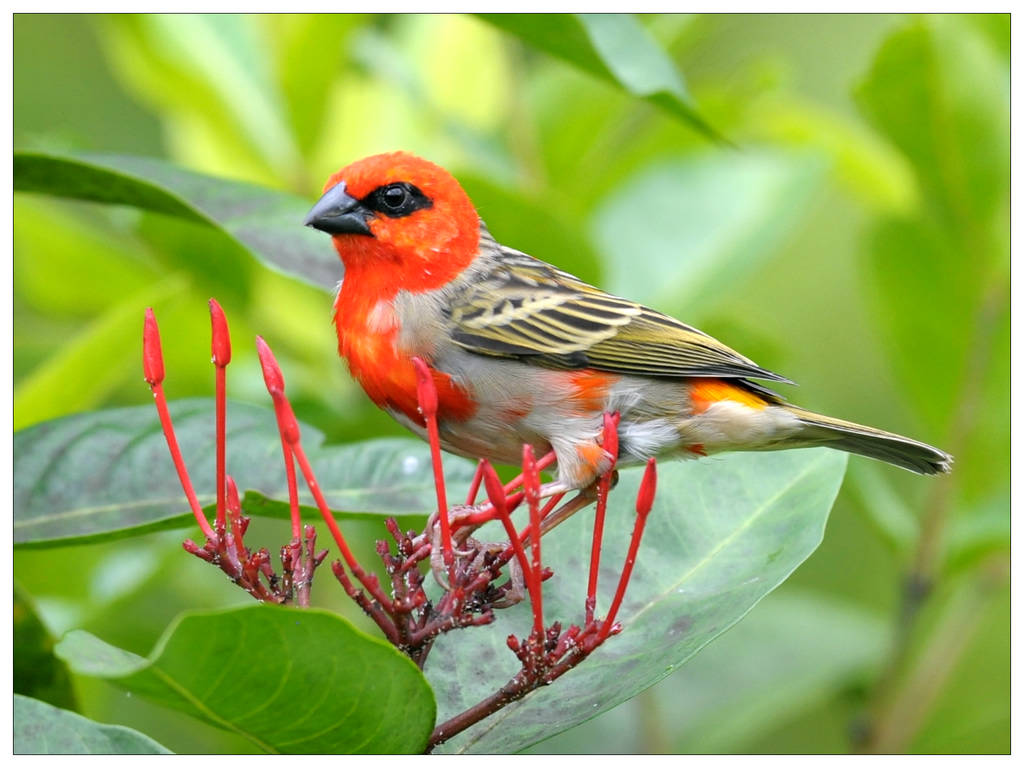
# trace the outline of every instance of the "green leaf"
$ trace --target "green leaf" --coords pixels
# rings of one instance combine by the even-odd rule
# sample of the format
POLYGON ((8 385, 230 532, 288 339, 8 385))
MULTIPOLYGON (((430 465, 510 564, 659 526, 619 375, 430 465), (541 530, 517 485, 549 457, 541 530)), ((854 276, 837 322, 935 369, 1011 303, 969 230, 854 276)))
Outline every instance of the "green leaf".
POLYGON ((720 154, 662 160, 623 183, 593 212, 590 225, 606 269, 606 289, 669 311, 676 306, 691 312, 697 311, 740 274, 747 274, 772 252, 803 217, 809 200, 821 181, 824 168, 817 156, 763 151, 736 154, 720 154))
POLYGON ((751 739, 791 721, 829 697, 837 688, 863 678, 879 665, 887 648, 888 629, 882 617, 815 593, 790 590, 788 586, 769 595, 740 622, 663 681, 635 699, 570 731, 529 749, 533 753, 641 752, 653 733, 662 749, 676 753, 713 754, 745 752, 751 739))
POLYGON ((612 83, 682 119, 707 137, 719 142, 726 141, 702 117, 688 92, 683 78, 672 61, 645 27, 632 14, 479 14, 486 20, 530 45, 580 68, 597 77, 612 83))
POLYGON ((499 186, 484 178, 467 173, 460 175, 460 182, 470 196, 488 227, 497 240, 537 257, 557 264, 559 268, 592 282, 598 281, 599 265, 597 256, 578 222, 574 221, 557 205, 550 200, 533 198, 504 187, 499 186))
POLYGON ((169 627, 148 659, 133 655, 82 631, 70 632, 56 649, 78 674, 103 678, 127 690, 244 736, 269 753, 402 753, 423 751, 434 723, 435 703, 430 687, 414 663, 384 641, 362 634, 343 618, 324 611, 257 605, 220 612, 185 614, 169 627))
POLYGON ((140 99, 156 108, 169 122, 168 138, 181 154, 201 166, 224 170, 241 167, 254 181, 287 177, 301 166, 301 158, 284 117, 286 110, 272 72, 273 57, 267 55, 267 42, 254 18, 236 14, 120 14, 103 17, 102 33, 115 70, 140 99))
POLYGON ((58 708, 38 700, 15 694, 14 699, 14 754, 82 754, 104 755, 127 754, 172 754, 167 749, 142 733, 122 726, 100 724, 68 710, 58 708))
POLYGON ((1002 203, 1009 185, 1009 67, 966 20, 952 16, 919 17, 890 36, 881 47, 865 80, 856 89, 855 98, 874 126, 904 152, 915 167, 924 190, 939 214, 965 233, 987 220, 1002 203))
POLYGON ((327 290, 334 289, 344 270, 327 237, 301 226, 312 202, 295 196, 245 183, 199 174, 153 158, 112 155, 59 155, 51 153, 16 152, 14 159, 14 190, 36 192, 104 203, 126 205, 209 225, 224 233, 264 265, 327 290))
POLYGON ((909 553, 920 535, 920 526, 913 510, 905 499, 897 493, 881 465, 874 462, 856 462, 848 472, 848 487, 852 497, 858 500, 858 509, 875 532, 898 556, 903 557, 909 553))
POLYGON ((915 216, 882 220, 869 235, 871 271, 867 273, 895 368, 914 405, 933 428, 949 430, 965 397, 965 382, 999 374, 987 362, 1003 355, 993 344, 999 337, 1000 314, 1008 318, 1009 244, 1008 236, 1009 142, 1008 68, 974 26, 955 16, 920 17, 890 36, 882 45, 866 78, 856 90, 857 102, 873 124, 903 152, 914 167, 924 203, 915 216))
POLYGON ((76 335, 66 341, 54 354, 32 370, 19 384, 14 400, 14 429, 93 407, 108 393, 130 375, 137 376, 139 362, 125 355, 124 349, 135 349, 139 338, 139 308, 174 299, 186 287, 180 276, 172 275, 111 306, 76 335))
POLYGON ((13 689, 15 693, 33 697, 61 707, 74 707, 75 699, 66 666, 53 655, 54 640, 38 616, 27 594, 16 586, 14 590, 13 614, 13 689))
MULTIPOLYGON (((554 685, 537 690, 441 746, 444 752, 502 753, 516 751, 596 716, 667 676, 718 635, 727 630, 782 581, 818 546, 846 464, 845 454, 819 449, 773 453, 733 454, 697 462, 667 462, 659 466, 658 492, 619 618, 625 629, 554 685)), ((439 723, 490 694, 515 674, 519 663, 504 644, 507 634, 527 635, 531 622, 528 601, 502 613, 486 632, 451 633, 439 639, 424 669, 439 699, 439 723)), ((545 621, 581 622, 591 547, 590 512, 583 512, 543 541, 543 560, 556 574, 544 586, 545 621)), ((623 470, 611 497, 604 539, 598 599, 598 616, 610 605, 633 526, 633 505, 641 474, 636 468, 623 470)))
POLYGON ((953 520, 945 542, 944 569, 947 574, 952 575, 960 573, 976 565, 994 552, 1004 551, 1009 552, 1011 538, 1010 501, 1007 491, 1004 486, 990 496, 967 510, 968 514, 953 520))
POLYGON ((308 153, 314 146, 320 135, 330 101, 328 95, 338 75, 338 65, 342 52, 354 30, 366 24, 367 18, 353 14, 283 14, 256 17, 266 29, 267 35, 276 46, 276 81, 282 97, 287 103, 292 132, 301 150, 308 153))
MULTIPOLYGON (((80 414, 39 424, 15 434, 15 545, 52 545, 90 539, 100 539, 188 525, 191 515, 172 464, 154 407, 142 406, 80 414)), ((428 515, 437 505, 427 444, 411 439, 383 439, 342 446, 323 446, 321 432, 302 424, 303 445, 331 509, 352 513, 398 515, 428 515)), ((242 506, 246 513, 288 518, 287 489, 281 446, 272 410, 230 401, 227 408, 227 469, 245 495, 242 506)), ((215 470, 214 401, 210 399, 187 399, 170 404, 178 441, 198 496, 210 517, 214 508, 215 470)), ((464 459, 446 458, 446 481, 453 484, 468 484, 475 466, 464 459)), ((302 481, 300 497, 306 521, 320 518, 302 481)))

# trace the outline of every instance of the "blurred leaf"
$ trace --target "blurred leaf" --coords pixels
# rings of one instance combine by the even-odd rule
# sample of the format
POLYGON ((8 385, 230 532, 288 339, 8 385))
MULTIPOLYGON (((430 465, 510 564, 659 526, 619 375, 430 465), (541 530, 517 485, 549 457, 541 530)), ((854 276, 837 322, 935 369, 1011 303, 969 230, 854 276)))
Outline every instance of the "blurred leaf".
POLYGON ((61 155, 20 152, 14 157, 14 189, 107 203, 127 205, 209 225, 229 236, 264 265, 330 291, 342 277, 342 266, 326 237, 301 225, 311 203, 295 196, 248 184, 199 174, 158 159, 111 155, 61 155))
POLYGON ((25 297, 34 307, 49 315, 66 315, 87 316, 107 309, 113 297, 120 298, 138 292, 161 277, 139 241, 118 231, 115 224, 96 216, 96 207, 19 195, 14 200, 15 229, 14 236, 15 258, 14 271, 18 294, 25 297))
POLYGON ((504 129, 508 121, 504 117, 511 109, 510 76, 506 71, 505 54, 495 40, 488 46, 485 38, 497 34, 490 28, 472 21, 445 16, 404 15, 396 18, 388 34, 377 28, 364 29, 353 41, 352 59, 368 76, 365 81, 348 80, 339 89, 333 116, 334 136, 326 137, 320 153, 332 173, 338 166, 338 146, 345 146, 348 159, 401 148, 429 158, 450 169, 470 157, 478 171, 503 180, 513 177, 512 160, 494 133, 500 127, 504 129), (461 67, 453 87, 438 73, 454 66, 461 67), (352 121, 352 114, 371 114, 377 116, 373 121, 352 121), (452 108, 452 87, 458 95, 458 108, 452 108), (480 53, 492 60, 480 64, 480 53), (465 64, 467 58, 474 65, 468 71, 465 64))
MULTIPOLYGON (((156 529, 188 526, 191 517, 161 430, 155 407, 143 406, 79 414, 34 426, 15 433, 15 544, 48 545, 133 534, 156 529)), ((302 424, 303 444, 331 510, 378 515, 429 515, 437 506, 428 447, 414 439, 383 439, 342 446, 323 446, 321 432, 302 424)), ((227 408, 227 467, 241 490, 247 490, 242 505, 247 513, 288 518, 287 488, 280 442, 272 410, 232 401, 227 408)), ((215 507, 214 400, 196 398, 169 404, 179 444, 199 499, 210 514, 215 507)), ((476 466, 465 459, 446 458, 446 482, 468 485, 476 466)), ((302 481, 300 499, 307 519, 320 516, 302 481)))
POLYGON ((634 16, 627 14, 480 14, 481 18, 518 37, 528 44, 578 67, 666 110, 709 138, 720 142, 725 140, 702 117, 688 92, 681 74, 647 29, 634 16))
POLYGON ((988 39, 989 43, 1000 56, 1009 64, 1011 47, 1011 17, 1009 13, 973 13, 965 15, 965 19, 976 26, 988 39))
POLYGON ((816 156, 749 150, 741 154, 717 154, 662 161, 642 171, 618 187, 592 215, 591 228, 606 270, 605 288, 670 312, 676 306, 692 314, 702 311, 726 285, 753 271, 801 220, 822 177, 823 165, 816 156))
POLYGON ((276 178, 292 179, 301 164, 299 152, 285 119, 286 110, 272 73, 272 58, 267 56, 266 43, 252 17, 232 14, 121 14, 103 17, 107 49, 115 71, 140 98, 161 112, 181 156, 200 166, 225 174, 239 168, 249 180, 271 183, 276 178))
POLYGON ((401 20, 409 32, 396 41, 404 51, 431 107, 447 121, 477 131, 490 133, 508 125, 515 107, 515 75, 511 68, 507 49, 502 46, 501 32, 475 18, 459 14, 407 15, 401 20))
POLYGON ((1000 489, 993 497, 969 510, 968 514, 952 521, 946 543, 944 569, 952 576, 970 568, 993 553, 1002 551, 1009 552, 1011 539, 1010 499, 1004 489, 1000 489))
POLYGON ((859 123, 835 112, 817 108, 813 104, 797 102, 790 98, 777 97, 758 99, 751 109, 750 123, 753 135, 798 148, 814 148, 822 150, 834 159, 836 176, 859 200, 881 212, 903 214, 911 212, 918 202, 919 191, 913 171, 907 159, 890 145, 859 123))
POLYGON ((123 688, 250 739, 267 752, 336 754, 421 752, 434 725, 435 703, 429 685, 412 662, 386 642, 357 632, 345 619, 325 611, 258 605, 219 612, 185 614, 169 627, 148 659, 135 656, 82 631, 70 632, 56 649, 78 674, 103 678, 123 688))
POLYGON ((882 617, 824 595, 797 592, 773 594, 733 630, 706 648, 695 660, 653 690, 661 705, 662 729, 675 737, 673 751, 692 753, 716 753, 742 751, 744 742, 828 698, 838 688, 869 675, 879 667, 889 646, 889 626, 882 617))
POLYGON ((76 336, 66 341, 57 352, 20 381, 14 400, 14 429, 93 407, 113 388, 130 376, 139 374, 139 362, 135 356, 140 336, 140 307, 168 300, 183 290, 184 283, 178 276, 172 275, 139 294, 131 295, 109 308, 76 336))
POLYGON ((75 706, 75 699, 66 666, 53 655, 54 642, 47 629, 37 615, 28 596, 15 585, 13 607, 13 689, 15 693, 43 700, 51 704, 67 708, 75 706))
POLYGON ((328 105, 327 94, 341 71, 344 50, 353 31, 366 23, 367 17, 355 14, 285 14, 263 15, 258 17, 275 49, 276 77, 278 87, 288 107, 288 115, 292 131, 301 151, 308 153, 319 139, 328 105))
POLYGON ((64 709, 59 709, 43 702, 28 697, 14 694, 14 741, 13 750, 15 754, 62 755, 76 754, 111 755, 171 754, 168 750, 144 734, 122 726, 101 724, 64 709))
MULTIPOLYGON (((984 226, 1004 201, 1009 181, 1009 71, 963 17, 951 16, 920 17, 891 35, 881 47, 865 80, 856 88, 855 99, 876 128, 889 138, 914 164, 927 198, 938 214, 962 236, 964 245, 970 243, 969 234, 984 226)), ((982 260, 991 255, 984 252, 971 254, 982 260)))
POLYGON ((918 539, 920 528, 917 518, 905 499, 898 494, 888 480, 889 476, 878 463, 859 461, 853 463, 848 473, 848 486, 860 502, 857 506, 872 527, 893 551, 902 556, 909 552, 918 539))
POLYGON ((537 200, 511 189, 497 185, 485 178, 471 174, 460 174, 459 180, 473 201, 481 218, 498 241, 547 261, 586 280, 597 282, 600 276, 600 263, 592 246, 578 224, 568 219, 565 211, 545 200, 537 200))
MULTIPOLYGON (((719 634, 727 630, 782 581, 818 546, 846 464, 846 455, 822 449, 773 453, 733 454, 707 461, 665 463, 659 467, 658 494, 619 618, 624 630, 551 687, 534 692, 441 746, 443 752, 505 753, 520 750, 611 708, 668 675, 719 634)), ((503 641, 509 633, 526 634, 530 625, 530 606, 524 603, 502 612, 487 633, 454 633, 439 638, 425 670, 438 697, 440 723, 493 692, 516 673, 518 663, 503 641)), ((544 540, 544 562, 556 572, 544 594, 544 615, 567 624, 582 618, 592 533, 582 514, 544 540)), ((597 615, 609 605, 633 527, 633 505, 642 471, 623 469, 611 500, 604 538, 597 615)))
POLYGON ((795 591, 786 587, 769 595, 743 619, 669 677, 619 708, 528 750, 533 753, 624 752, 670 751, 676 753, 716 754, 745 752, 749 739, 791 719, 829 697, 835 689, 872 671, 882 660, 887 641, 887 626, 879 616, 815 593, 795 591), (644 742, 656 733, 657 743, 644 742))
POLYGON ((887 219, 877 223, 869 236, 869 272, 865 277, 878 316, 884 325, 894 367, 916 411, 925 417, 933 432, 948 429, 956 412, 964 381, 964 371, 971 357, 979 290, 979 274, 954 246, 944 231, 918 219, 887 219))
POLYGON ((1009 129, 1008 70, 973 26, 957 16, 919 17, 884 42, 867 76, 855 93, 858 103, 877 128, 905 153, 917 172, 925 206, 917 217, 882 221, 871 235, 872 283, 880 291, 878 307, 889 337, 895 366, 919 410, 933 426, 949 430, 974 380, 985 375, 981 368, 997 350, 992 348, 991 318, 999 315, 997 286, 1008 279, 1008 237, 1009 129))

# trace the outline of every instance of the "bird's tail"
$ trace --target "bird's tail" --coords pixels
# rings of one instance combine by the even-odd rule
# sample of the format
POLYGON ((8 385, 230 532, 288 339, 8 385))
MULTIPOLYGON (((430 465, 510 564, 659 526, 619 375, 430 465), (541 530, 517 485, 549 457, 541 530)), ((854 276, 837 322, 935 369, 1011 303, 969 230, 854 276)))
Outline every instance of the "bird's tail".
POLYGON ((931 475, 950 472, 954 457, 939 449, 912 439, 866 426, 821 415, 786 404, 785 408, 798 418, 805 428, 796 439, 807 445, 822 445, 884 461, 920 474, 931 475))

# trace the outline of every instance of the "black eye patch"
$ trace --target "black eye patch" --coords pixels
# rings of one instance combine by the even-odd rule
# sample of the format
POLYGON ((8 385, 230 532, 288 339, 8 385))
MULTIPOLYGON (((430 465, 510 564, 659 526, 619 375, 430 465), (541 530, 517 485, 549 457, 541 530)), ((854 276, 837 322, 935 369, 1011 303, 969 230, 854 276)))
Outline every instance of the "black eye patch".
POLYGON ((361 200, 364 206, 372 210, 392 218, 398 218, 410 215, 418 210, 432 208, 433 202, 422 191, 412 184, 405 182, 396 182, 377 188, 361 200))

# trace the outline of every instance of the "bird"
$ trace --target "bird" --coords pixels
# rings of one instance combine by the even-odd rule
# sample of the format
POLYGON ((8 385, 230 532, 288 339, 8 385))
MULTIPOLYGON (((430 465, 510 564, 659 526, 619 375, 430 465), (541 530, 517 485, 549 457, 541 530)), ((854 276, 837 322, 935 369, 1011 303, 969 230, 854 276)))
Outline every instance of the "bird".
POLYGON ((757 451, 823 446, 873 458, 927 476, 951 471, 952 457, 944 451, 911 438, 809 411, 791 404, 765 384, 793 384, 789 379, 762 367, 706 333, 647 306, 603 291, 551 264, 498 242, 489 232, 466 192, 451 173, 433 163, 404 150, 361 158, 332 174, 303 224, 328 234, 346 270, 333 307, 339 354, 371 400, 419 436, 426 437, 425 421, 418 410, 415 356, 426 363, 438 393, 438 429, 442 448, 458 455, 517 465, 525 443, 539 455, 555 452, 555 480, 545 485, 545 495, 588 488, 613 465, 639 464, 653 457, 697 458, 727 451, 757 451), (619 413, 618 454, 612 457, 601 445, 605 413, 619 413))

